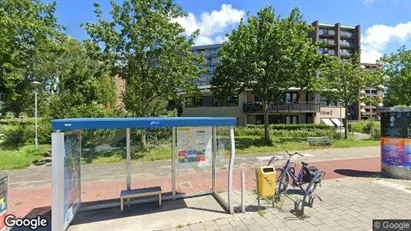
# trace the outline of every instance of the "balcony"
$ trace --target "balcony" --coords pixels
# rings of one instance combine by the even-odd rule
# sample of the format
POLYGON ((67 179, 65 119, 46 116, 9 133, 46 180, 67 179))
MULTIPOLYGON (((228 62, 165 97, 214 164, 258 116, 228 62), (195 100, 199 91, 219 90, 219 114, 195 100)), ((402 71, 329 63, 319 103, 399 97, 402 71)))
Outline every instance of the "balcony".
POLYGON ((340 40, 340 46, 343 47, 348 48, 352 48, 353 46, 353 44, 352 43, 347 41, 348 40, 340 40))
POLYGON ((353 33, 348 31, 340 31, 340 37, 351 38, 353 35, 353 33))
POLYGON ((353 52, 349 51, 346 49, 340 49, 340 56, 344 56, 347 57, 353 55, 353 52))
POLYGON ((320 29, 319 31, 319 35, 322 36, 334 36, 335 34, 335 30, 331 29, 320 29))
MULTIPOLYGON (((320 110, 320 105, 319 103, 311 102, 297 102, 299 103, 287 104, 270 104, 269 107, 269 112, 272 113, 295 112, 299 112, 310 113, 319 112, 320 110)), ((264 112, 263 107, 263 105, 258 103, 244 103, 243 111, 246 113, 262 113, 264 112)))

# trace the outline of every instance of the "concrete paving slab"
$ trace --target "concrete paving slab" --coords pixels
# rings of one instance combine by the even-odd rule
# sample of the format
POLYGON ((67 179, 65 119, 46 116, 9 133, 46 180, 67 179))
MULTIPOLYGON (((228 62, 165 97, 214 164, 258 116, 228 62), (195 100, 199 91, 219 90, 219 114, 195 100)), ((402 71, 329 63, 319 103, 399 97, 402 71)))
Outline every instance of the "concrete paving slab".
POLYGON ((182 227, 188 224, 197 223, 203 221, 231 217, 218 203, 212 196, 197 197, 170 201, 164 201, 162 207, 158 209, 156 203, 132 206, 121 212, 119 208, 114 208, 78 213, 68 231, 90 230, 105 230, 109 227, 118 230, 156 230, 174 227, 182 227))

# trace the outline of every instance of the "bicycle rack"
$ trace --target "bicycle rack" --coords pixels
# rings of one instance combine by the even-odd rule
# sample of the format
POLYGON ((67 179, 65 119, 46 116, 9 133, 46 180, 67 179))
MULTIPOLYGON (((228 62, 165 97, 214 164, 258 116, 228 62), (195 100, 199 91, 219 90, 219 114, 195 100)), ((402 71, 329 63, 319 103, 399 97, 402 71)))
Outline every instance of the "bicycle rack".
POLYGON ((324 175, 323 174, 324 172, 320 171, 322 172, 317 172, 311 180, 306 189, 301 188, 304 194, 303 199, 298 199, 294 201, 294 212, 298 215, 304 215, 304 208, 305 206, 309 206, 311 208, 313 207, 314 199, 318 197, 320 201, 322 201, 320 197, 319 197, 315 194, 309 193, 313 186, 314 186, 314 182, 321 179, 324 175), (308 198, 308 202, 307 200, 308 198))

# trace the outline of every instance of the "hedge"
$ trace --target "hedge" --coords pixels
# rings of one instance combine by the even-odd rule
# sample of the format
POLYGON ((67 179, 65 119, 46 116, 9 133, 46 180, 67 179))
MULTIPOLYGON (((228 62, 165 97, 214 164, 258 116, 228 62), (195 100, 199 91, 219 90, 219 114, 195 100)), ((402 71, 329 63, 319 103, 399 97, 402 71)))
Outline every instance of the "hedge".
MULTIPOLYGON (((330 126, 323 124, 271 124, 269 125, 270 129, 279 130, 291 130, 310 129, 330 129, 330 126)), ((248 128, 264 128, 264 125, 250 125, 252 124, 245 126, 248 128)))

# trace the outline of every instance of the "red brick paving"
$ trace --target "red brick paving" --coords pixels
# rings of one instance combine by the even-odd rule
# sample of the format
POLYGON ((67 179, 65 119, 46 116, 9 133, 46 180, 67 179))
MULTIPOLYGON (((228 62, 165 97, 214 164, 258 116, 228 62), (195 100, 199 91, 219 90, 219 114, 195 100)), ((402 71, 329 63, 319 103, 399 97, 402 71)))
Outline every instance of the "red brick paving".
MULTIPOLYGON (((32 216, 49 210, 51 203, 51 186, 28 188, 14 188, 9 191, 9 213, 15 214, 17 217, 32 216)), ((326 172, 326 179, 342 177, 352 174, 363 174, 361 173, 371 174, 374 172, 380 172, 380 157, 373 158, 338 160, 318 162, 312 164, 318 168, 326 172)), ((82 201, 85 202, 114 199, 118 198, 121 190, 125 189, 126 185, 125 179, 116 181, 110 181, 88 182, 82 183, 82 201)), ((211 174, 208 172, 197 172, 188 174, 179 174, 177 177, 177 183, 187 182, 191 183, 192 188, 183 188, 178 184, 178 192, 183 193, 190 193, 203 191, 211 189, 211 174)), ((162 176, 152 180, 132 180, 132 188, 156 186, 160 185, 165 193, 171 192, 171 176, 162 176)), ((217 192, 223 192, 227 190, 227 170, 222 170, 217 173, 217 192)), ((246 172, 246 186, 247 190, 253 190, 255 187, 255 170, 251 168, 243 168, 246 172)), ((233 190, 239 191, 241 184, 240 180, 241 168, 237 168, 234 172, 233 190)), ((301 166, 297 161, 297 166, 301 166)))

